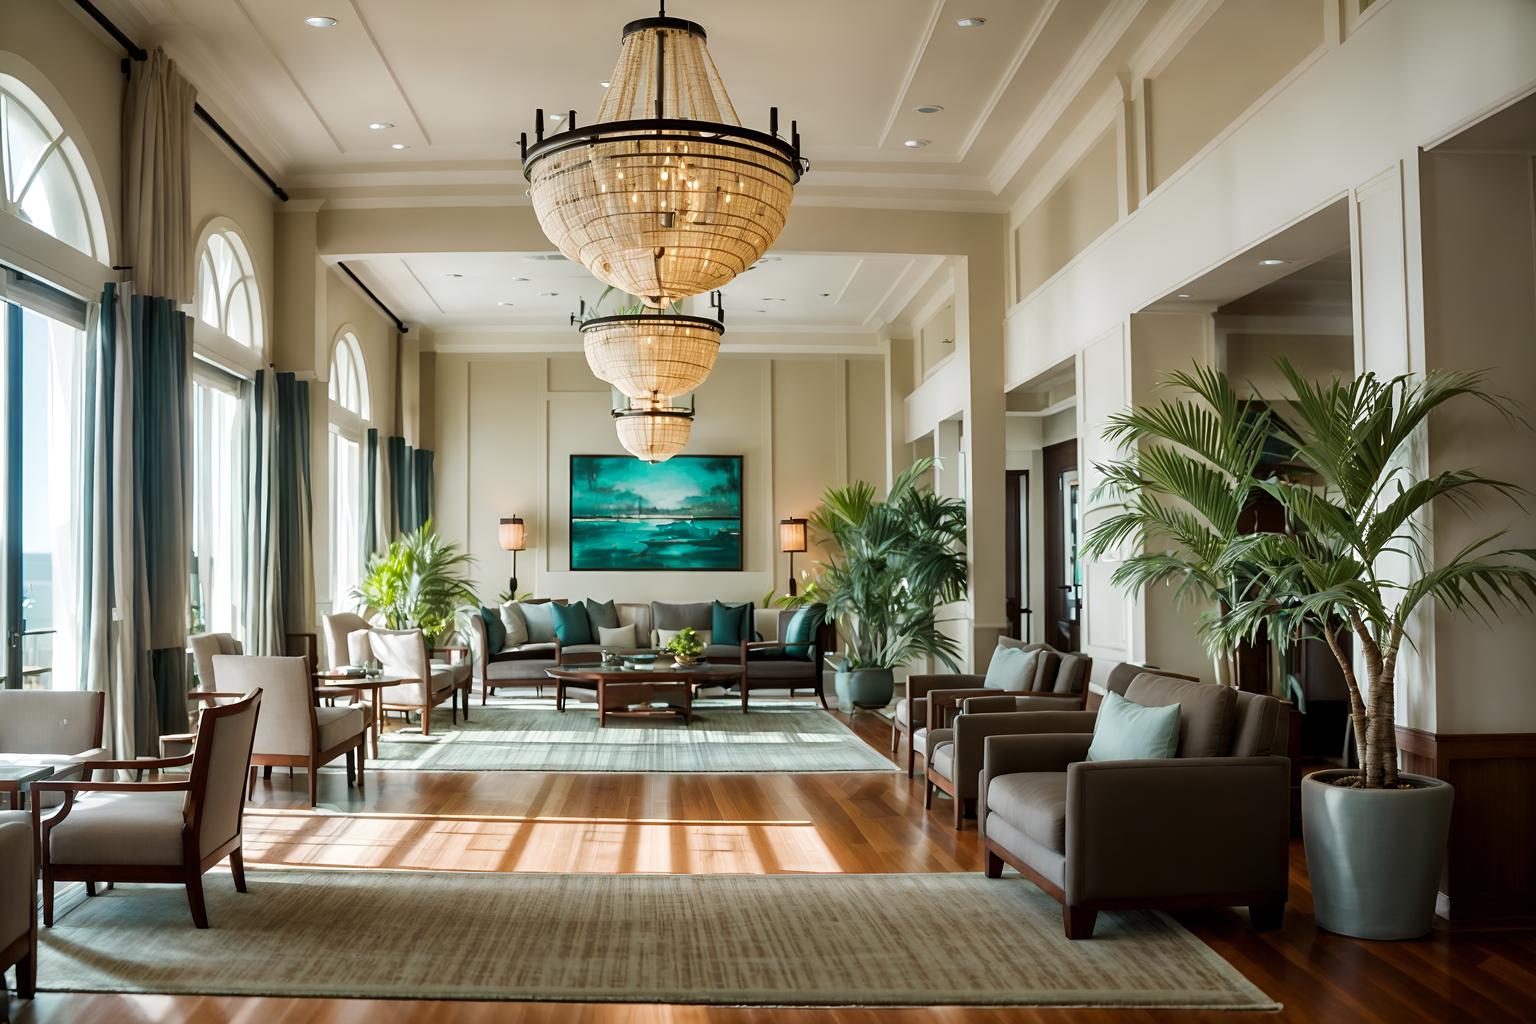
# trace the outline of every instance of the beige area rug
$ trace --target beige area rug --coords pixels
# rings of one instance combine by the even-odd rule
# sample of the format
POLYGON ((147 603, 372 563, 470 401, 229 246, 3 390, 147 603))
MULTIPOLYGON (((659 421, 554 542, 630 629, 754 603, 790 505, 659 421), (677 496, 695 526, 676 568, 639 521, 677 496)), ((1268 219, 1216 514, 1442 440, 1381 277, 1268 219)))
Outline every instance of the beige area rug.
POLYGON ((181 887, 125 885, 73 903, 41 937, 39 988, 47 991, 771 1005, 993 1005, 1275 1009, 1276 1005, 1217 954, 1163 913, 1140 911, 1101 914, 1095 939, 1071 943, 1062 936, 1059 907, 1034 886, 1016 877, 993 881, 974 874, 808 875, 590 875, 271 870, 250 873, 250 893, 238 895, 223 873, 206 879, 210 931, 193 928, 181 887))
POLYGON ((437 709, 430 737, 421 735, 419 728, 393 729, 382 735, 379 758, 368 761, 369 769, 439 771, 496 771, 674 773, 756 773, 895 772, 897 767, 830 714, 804 704, 754 702, 751 713, 742 715, 738 700, 697 700, 692 725, 675 718, 609 718, 607 727, 599 729, 596 710, 590 705, 574 705, 563 713, 553 710, 552 702, 526 701, 472 707, 470 721, 451 725, 448 709, 437 709))

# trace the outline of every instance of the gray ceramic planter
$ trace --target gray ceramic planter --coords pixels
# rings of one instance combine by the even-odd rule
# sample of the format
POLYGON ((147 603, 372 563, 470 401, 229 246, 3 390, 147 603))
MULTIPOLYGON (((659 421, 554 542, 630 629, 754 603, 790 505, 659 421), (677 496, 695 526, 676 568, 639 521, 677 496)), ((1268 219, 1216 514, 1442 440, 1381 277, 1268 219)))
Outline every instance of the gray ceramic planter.
POLYGON ((1318 926, 1333 932, 1365 939, 1409 939, 1425 935, 1432 926, 1437 892, 1443 866, 1453 799, 1453 787, 1440 780, 1400 772, 1399 779, 1417 784, 1411 790, 1372 790, 1341 788, 1322 780, 1354 773, 1335 770, 1311 774, 1302 781, 1302 813, 1305 848, 1318 926))
POLYGON ((894 693, 894 674, 891 668, 862 668, 849 671, 839 671, 834 675, 839 710, 851 715, 856 709, 869 710, 883 708, 889 704, 894 693))

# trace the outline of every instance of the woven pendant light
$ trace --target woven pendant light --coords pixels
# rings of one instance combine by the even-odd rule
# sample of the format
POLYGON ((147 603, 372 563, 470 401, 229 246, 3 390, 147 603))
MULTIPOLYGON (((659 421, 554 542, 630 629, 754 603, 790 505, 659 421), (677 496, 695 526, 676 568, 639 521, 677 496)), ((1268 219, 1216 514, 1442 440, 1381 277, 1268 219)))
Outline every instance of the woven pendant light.
POLYGON ((523 167, 536 215, 545 233, 567 258, 584 264, 594 276, 656 307, 722 287, 763 255, 783 230, 795 186, 804 168, 795 123, 787 140, 778 136, 777 108, 772 108, 767 134, 742 127, 707 48, 705 29, 693 22, 666 16, 663 3, 660 16, 631 22, 624 28, 621 52, 595 123, 577 128, 575 111, 568 112, 565 130, 545 137, 543 110, 537 112, 534 145, 521 137, 523 167))
POLYGON ((724 316, 719 292, 712 296, 717 319, 671 312, 608 315, 586 318, 584 302, 579 322, 585 355, 594 375, 618 389, 628 398, 653 402, 665 396, 693 393, 706 379, 714 366, 724 330, 724 316))
POLYGON ((677 404, 668 396, 652 400, 631 401, 626 405, 611 411, 620 444, 635 457, 649 463, 663 462, 680 453, 687 445, 695 412, 694 407, 677 404))

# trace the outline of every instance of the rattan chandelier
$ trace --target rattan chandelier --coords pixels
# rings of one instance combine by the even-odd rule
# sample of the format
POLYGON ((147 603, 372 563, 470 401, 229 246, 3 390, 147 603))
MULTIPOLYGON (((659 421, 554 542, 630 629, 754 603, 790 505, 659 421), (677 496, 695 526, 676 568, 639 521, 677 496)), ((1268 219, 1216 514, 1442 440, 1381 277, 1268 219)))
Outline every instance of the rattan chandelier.
POLYGON ((537 110, 534 145, 521 136, 523 167, 536 215, 546 235, 568 259, 582 263, 594 276, 661 309, 682 298, 720 288, 759 259, 782 232, 797 181, 805 168, 795 121, 787 140, 778 136, 778 108, 772 108, 768 133, 742 127, 706 46, 706 31, 694 22, 666 16, 664 2, 659 16, 631 22, 624 27, 621 52, 595 123, 578 128, 575 110, 568 112, 563 131, 545 136, 543 109, 537 110))
POLYGON ((687 445, 695 412, 692 404, 684 406, 667 396, 652 400, 632 400, 611 411, 620 444, 635 457, 649 463, 663 462, 680 453, 687 445))
POLYGON ((691 393, 705 381, 713 368, 724 331, 724 312, 718 291, 711 298, 716 318, 683 314, 672 310, 587 317, 584 301, 579 315, 571 319, 580 326, 586 358, 594 376, 611 384, 629 398, 654 402, 664 397, 691 393))

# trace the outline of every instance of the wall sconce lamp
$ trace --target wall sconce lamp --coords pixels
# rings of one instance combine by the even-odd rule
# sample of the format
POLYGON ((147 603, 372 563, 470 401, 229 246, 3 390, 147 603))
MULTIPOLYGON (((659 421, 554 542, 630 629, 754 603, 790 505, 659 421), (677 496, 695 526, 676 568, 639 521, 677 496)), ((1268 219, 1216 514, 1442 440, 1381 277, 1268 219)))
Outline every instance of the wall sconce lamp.
POLYGON ((512 553, 512 573, 509 583, 509 593, 514 600, 517 592, 516 561, 518 552, 526 549, 526 531, 523 519, 516 516, 503 518, 499 520, 499 537, 500 545, 503 549, 512 553))
POLYGON ((803 518, 789 517, 780 521, 779 527, 781 552, 789 553, 789 583, 788 592, 792 596, 797 595, 797 584, 793 566, 793 557, 795 553, 803 553, 807 551, 807 520, 803 518))

